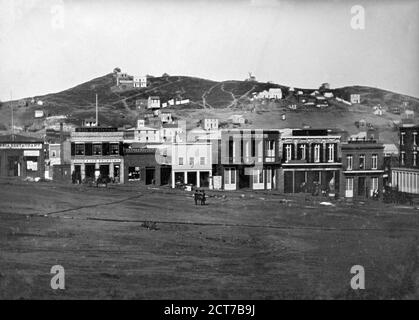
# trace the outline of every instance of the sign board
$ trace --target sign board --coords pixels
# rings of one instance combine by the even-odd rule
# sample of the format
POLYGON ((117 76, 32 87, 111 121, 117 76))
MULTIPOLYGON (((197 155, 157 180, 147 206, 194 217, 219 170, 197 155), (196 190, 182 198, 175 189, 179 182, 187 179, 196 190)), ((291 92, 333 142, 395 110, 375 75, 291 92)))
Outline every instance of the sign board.
POLYGON ((42 143, 0 143, 0 149, 42 149, 42 143))
POLYGON ((39 150, 24 150, 24 154, 22 155, 27 156, 29 156, 38 157, 40 154, 39 150))
POLYGON ((74 163, 72 164, 94 163, 120 163, 121 161, 121 159, 75 159, 71 161, 74 163))
POLYGON ((213 183, 214 189, 218 190, 222 188, 222 176, 213 176, 213 183))

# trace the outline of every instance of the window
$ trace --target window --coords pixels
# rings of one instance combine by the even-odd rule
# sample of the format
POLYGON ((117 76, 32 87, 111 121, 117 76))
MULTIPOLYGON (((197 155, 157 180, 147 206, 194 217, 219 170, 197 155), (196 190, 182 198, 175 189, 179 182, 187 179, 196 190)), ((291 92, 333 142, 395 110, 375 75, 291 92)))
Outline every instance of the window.
POLYGON ((348 155, 347 158, 347 170, 352 170, 353 168, 353 157, 352 155, 348 155))
POLYGON ((373 154, 372 157, 372 167, 370 168, 375 169, 377 169, 378 165, 377 162, 378 156, 377 154, 373 154))
POLYGON ((26 170, 29 171, 38 171, 38 161, 37 157, 26 157, 26 170))
POLYGON ((413 145, 416 146, 417 146, 417 132, 413 132, 413 145))
POLYGON ((178 159, 178 163, 179 165, 183 165, 183 157, 179 157, 178 159))
POLYGON ((291 160, 292 160, 292 145, 288 144, 287 146, 286 144, 286 160, 287 162, 291 160))
POLYGON ((334 144, 329 144, 328 147, 328 162, 334 162, 334 146, 335 148, 334 144))
POLYGON ((119 154, 119 145, 117 144, 111 144, 110 147, 110 154, 115 155, 119 154))
POLYGON ((371 180, 371 189, 373 193, 375 191, 378 190, 378 178, 376 177, 372 177, 371 180))
POLYGON ((205 157, 200 157, 200 165, 205 165, 206 164, 205 157))
POLYGON ((258 184, 263 183, 263 170, 261 169, 254 169, 253 172, 253 182, 254 184, 258 184))
POLYGON ((365 168, 365 155, 363 154, 362 153, 359 157, 359 169, 362 170, 365 168))
POLYGON ((314 162, 320 162, 320 145, 318 144, 317 143, 314 147, 314 162))
POLYGON ((194 157, 190 157, 189 160, 189 165, 193 166, 194 164, 194 157))
POLYGON ((413 152, 413 166, 417 166, 417 152, 415 152, 417 151, 413 152))
POLYGON ((353 191, 353 181, 354 181, 352 177, 350 178, 346 178, 346 191, 353 191))
POLYGON ((404 145, 404 142, 405 132, 401 132, 400 141, 400 145, 404 145))
POLYGON ((93 147, 93 155, 101 155, 102 153, 102 145, 100 144, 94 144, 93 147))
POLYGON ((235 169, 231 168, 226 168, 224 173, 225 183, 226 184, 235 184, 235 169))
POLYGON ((301 156, 301 160, 305 160, 306 158, 306 145, 304 144, 302 145, 300 145, 301 156))
POLYGON ((84 148, 84 144, 76 144, 76 155, 84 155, 85 151, 84 148))
POLYGON ((406 152, 402 151, 400 157, 400 163, 401 165, 405 165, 405 153, 406 152))

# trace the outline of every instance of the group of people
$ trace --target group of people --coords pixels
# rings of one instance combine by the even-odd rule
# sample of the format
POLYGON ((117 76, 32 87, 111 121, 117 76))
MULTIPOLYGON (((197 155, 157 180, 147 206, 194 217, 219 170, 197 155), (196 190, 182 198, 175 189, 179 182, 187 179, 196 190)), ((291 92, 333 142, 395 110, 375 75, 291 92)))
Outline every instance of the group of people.
POLYGON ((196 189, 194 195, 195 206, 196 204, 197 206, 200 201, 200 205, 205 205, 206 203, 206 195, 204 190, 200 190, 196 189))

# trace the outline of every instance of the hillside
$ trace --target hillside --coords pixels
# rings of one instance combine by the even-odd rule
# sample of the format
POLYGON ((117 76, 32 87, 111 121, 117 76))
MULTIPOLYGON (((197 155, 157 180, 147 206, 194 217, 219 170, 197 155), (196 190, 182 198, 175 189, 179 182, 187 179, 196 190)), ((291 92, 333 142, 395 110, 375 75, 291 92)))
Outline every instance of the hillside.
MULTIPOLYGON (((298 105, 297 110, 289 110, 288 105, 296 103, 295 96, 290 95, 289 87, 270 83, 231 80, 219 82, 194 77, 180 76, 149 77, 147 88, 131 88, 123 89, 115 86, 116 82, 114 74, 110 73, 61 92, 33 97, 35 101, 42 100, 43 106, 31 102, 31 98, 14 101, 15 125, 25 130, 33 132, 43 130, 45 125, 43 119, 34 119, 34 110, 43 110, 46 116, 66 115, 68 124, 80 125, 82 119, 94 116, 95 110, 95 93, 99 94, 100 122, 105 125, 134 125, 137 118, 143 114, 145 110, 137 110, 136 101, 153 95, 160 96, 162 103, 176 97, 190 100, 190 105, 167 108, 175 117, 187 120, 192 127, 204 117, 218 117, 224 126, 232 126, 226 120, 231 114, 243 114, 247 121, 246 127, 296 127, 304 125, 315 127, 338 127, 353 132, 358 131, 353 122, 364 119, 381 130, 386 141, 394 141, 393 121, 399 121, 401 116, 388 112, 381 116, 377 116, 372 113, 372 107, 379 104, 387 108, 399 106, 406 101, 411 109, 419 111, 419 99, 371 87, 355 86, 332 89, 334 96, 349 100, 350 93, 360 93, 362 103, 350 106, 334 99, 329 100, 330 105, 327 109, 309 108, 298 105), (251 100, 252 94, 271 88, 281 88, 285 98, 277 102, 260 102, 251 100), (286 121, 281 120, 282 114, 286 114, 286 121)), ((10 102, 4 102, 0 110, 0 131, 9 129, 11 115, 9 106, 10 102)), ((307 94, 316 89, 295 88, 295 92, 300 90, 307 94)))

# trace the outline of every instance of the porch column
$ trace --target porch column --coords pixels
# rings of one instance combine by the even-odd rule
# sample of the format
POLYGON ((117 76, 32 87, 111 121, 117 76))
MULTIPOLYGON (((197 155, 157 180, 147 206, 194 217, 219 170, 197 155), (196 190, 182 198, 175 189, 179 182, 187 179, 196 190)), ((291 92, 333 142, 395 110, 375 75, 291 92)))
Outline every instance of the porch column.
POLYGON ((196 174, 197 178, 197 188, 200 188, 200 171, 198 170, 196 174))
POLYGON ((184 183, 187 184, 188 183, 187 178, 187 173, 188 172, 184 171, 184 183))
POLYGON ((172 177, 172 188, 175 188, 175 172, 173 169, 171 173, 172 177))
POLYGON ((114 178, 114 163, 110 163, 109 166, 109 176, 110 178, 114 178))
POLYGON ((313 143, 309 142, 308 147, 308 156, 307 161, 308 163, 312 162, 312 144, 313 143))
POLYGON ((296 141, 294 143, 294 159, 297 160, 298 158, 298 145, 296 141))
POLYGON ((322 162, 327 162, 326 153, 326 144, 324 141, 322 144, 322 162))
POLYGON ((83 163, 80 165, 81 169, 81 179, 84 180, 85 178, 85 164, 83 163))
POLYGON ((295 170, 293 170, 293 181, 292 188, 294 194, 295 192, 295 170))

